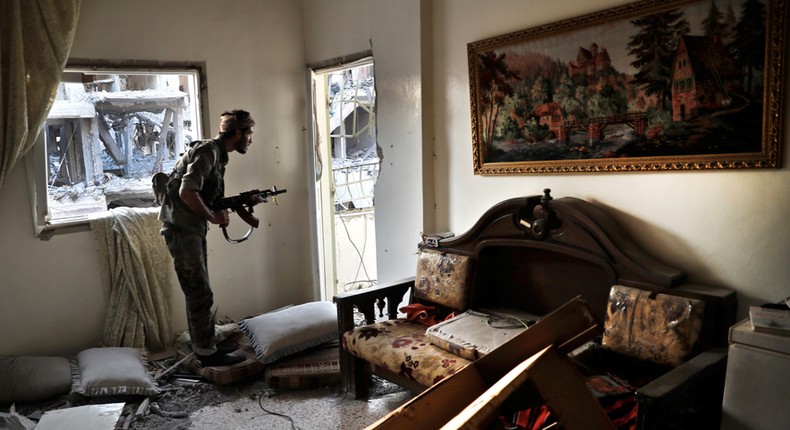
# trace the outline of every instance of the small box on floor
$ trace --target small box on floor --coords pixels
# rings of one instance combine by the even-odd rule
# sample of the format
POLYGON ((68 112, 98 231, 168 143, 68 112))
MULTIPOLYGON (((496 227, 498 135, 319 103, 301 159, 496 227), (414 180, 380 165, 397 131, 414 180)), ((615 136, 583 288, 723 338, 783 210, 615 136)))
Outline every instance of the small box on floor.
POLYGON ((271 388, 294 389, 313 388, 338 384, 340 376, 338 342, 331 342, 281 359, 267 366, 265 373, 265 381, 271 388))

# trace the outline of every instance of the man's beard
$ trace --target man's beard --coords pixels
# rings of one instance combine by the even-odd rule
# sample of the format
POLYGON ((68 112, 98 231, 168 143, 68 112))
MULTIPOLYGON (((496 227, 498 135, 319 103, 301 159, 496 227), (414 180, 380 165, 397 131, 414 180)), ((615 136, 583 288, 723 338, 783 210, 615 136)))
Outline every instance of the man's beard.
POLYGON ((240 141, 236 143, 236 148, 235 148, 238 153, 244 154, 247 152, 247 148, 248 146, 246 142, 240 141))

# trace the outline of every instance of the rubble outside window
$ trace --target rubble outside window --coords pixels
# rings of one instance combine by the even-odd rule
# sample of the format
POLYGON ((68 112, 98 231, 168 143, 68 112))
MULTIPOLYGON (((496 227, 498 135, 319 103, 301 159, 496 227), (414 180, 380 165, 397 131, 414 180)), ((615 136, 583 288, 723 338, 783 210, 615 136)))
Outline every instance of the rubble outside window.
POLYGON ((46 211, 41 224, 50 226, 87 220, 89 216, 119 206, 146 207, 153 206, 151 175, 161 171, 169 172, 190 141, 202 138, 199 96, 199 73, 193 70, 165 71, 76 70, 67 68, 42 131, 45 163, 45 178, 36 178, 36 192, 46 195, 46 211))

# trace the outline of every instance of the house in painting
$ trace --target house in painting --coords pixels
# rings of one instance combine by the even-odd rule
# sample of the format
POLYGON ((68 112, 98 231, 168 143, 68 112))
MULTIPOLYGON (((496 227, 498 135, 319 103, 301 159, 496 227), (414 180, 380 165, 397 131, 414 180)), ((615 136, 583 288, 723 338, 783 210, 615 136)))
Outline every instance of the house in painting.
POLYGON ((569 62, 568 67, 568 71, 569 75, 574 76, 579 74, 583 74, 589 76, 594 76, 598 73, 611 67, 611 59, 606 48, 599 47, 596 43, 592 43, 588 50, 580 46, 578 51, 576 61, 569 62))
POLYGON ((730 105, 733 93, 742 89, 743 72, 727 52, 718 37, 690 36, 683 36, 679 42, 675 53, 671 78, 672 110, 673 121, 685 121, 695 118, 705 111, 719 110, 730 105))
POLYGON ((539 124, 546 126, 562 141, 565 140, 567 133, 565 132, 564 121, 565 119, 559 104, 556 102, 550 102, 539 105, 534 109, 534 113, 538 118, 539 124))

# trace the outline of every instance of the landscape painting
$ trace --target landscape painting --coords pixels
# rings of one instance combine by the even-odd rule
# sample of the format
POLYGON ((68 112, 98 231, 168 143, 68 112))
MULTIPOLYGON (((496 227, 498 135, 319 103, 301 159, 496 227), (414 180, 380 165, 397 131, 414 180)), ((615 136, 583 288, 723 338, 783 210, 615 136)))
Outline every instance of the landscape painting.
POLYGON ((474 168, 475 174, 502 174, 767 168, 780 167, 782 61, 787 3, 783 1, 759 0, 643 1, 552 24, 468 44, 474 168))

